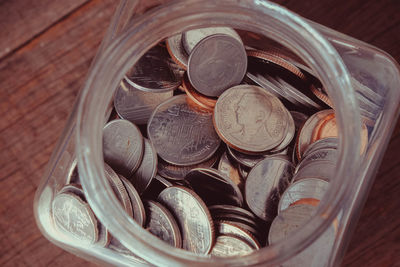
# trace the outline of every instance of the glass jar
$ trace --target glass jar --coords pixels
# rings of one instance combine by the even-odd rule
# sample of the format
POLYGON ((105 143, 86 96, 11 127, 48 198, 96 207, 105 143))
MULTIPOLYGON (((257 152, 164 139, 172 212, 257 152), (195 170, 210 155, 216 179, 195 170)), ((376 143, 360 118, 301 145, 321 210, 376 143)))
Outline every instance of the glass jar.
POLYGON ((386 53, 376 48, 301 17, 276 4, 261 0, 243 1, 200 1, 192 0, 168 2, 151 9, 157 2, 122 0, 89 72, 85 85, 78 98, 62 135, 52 155, 35 197, 34 208, 37 224, 44 235, 53 243, 81 257, 96 262, 117 265, 144 265, 187 266, 227 265, 232 266, 253 265, 272 266, 276 265, 291 266, 335 266, 339 264, 343 256, 352 231, 356 223, 385 150, 399 112, 400 91, 397 86, 400 82, 399 65, 386 53), (108 183, 104 174, 102 147, 102 130, 106 119, 109 115, 114 90, 131 66, 151 47, 166 38, 191 29, 211 26, 226 26, 264 35, 292 50, 308 65, 320 80, 334 104, 340 138, 338 164, 328 191, 318 207, 317 213, 301 229, 282 241, 266 247, 246 256, 225 258, 218 258, 196 255, 180 249, 173 248, 146 231, 125 213, 108 183), (60 233, 54 226, 51 213, 52 201, 55 196, 69 180, 71 167, 78 162, 79 174, 86 198, 95 215, 114 237, 126 247, 127 251, 119 251, 99 246, 88 246, 60 233), (380 105, 369 124, 369 139, 365 154, 360 155, 360 110, 353 86, 355 80, 371 89, 381 98, 380 105), (336 228, 335 234, 321 247, 322 240, 333 223, 336 228))

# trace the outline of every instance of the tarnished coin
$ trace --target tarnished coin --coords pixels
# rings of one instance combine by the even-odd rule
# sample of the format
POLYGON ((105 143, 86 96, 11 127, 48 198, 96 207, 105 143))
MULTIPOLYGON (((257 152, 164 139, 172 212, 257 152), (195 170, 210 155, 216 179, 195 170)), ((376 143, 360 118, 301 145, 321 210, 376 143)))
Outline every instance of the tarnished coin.
POLYGON ((209 212, 203 201, 192 191, 183 187, 177 186, 173 186, 167 188, 161 192, 158 198, 159 202, 171 211, 181 230, 183 244, 182 247, 187 250, 199 254, 208 254, 211 249, 214 242, 214 225, 209 212))
POLYGON ((259 162, 254 168, 252 168, 247 178, 245 186, 245 196, 247 204, 254 214, 255 214, 260 218, 266 221, 272 220, 277 215, 277 208, 280 197, 291 181, 294 169, 293 165, 290 161, 275 157, 271 157, 259 162))
POLYGON ((182 244, 182 239, 179 227, 173 216, 168 209, 163 206, 159 203, 151 200, 145 200, 144 203, 147 215, 146 229, 159 238, 174 247, 181 248, 182 244))
POLYGON ((281 196, 278 206, 278 213, 288 208, 292 204, 302 199, 310 199, 308 198, 314 199, 321 200, 327 190, 329 186, 329 182, 325 181, 321 179, 313 178, 304 178, 290 185, 281 196))
POLYGON ((210 253, 212 256, 221 257, 226 257, 251 254, 250 253, 255 249, 252 246, 245 241, 231 235, 221 235, 216 238, 216 239, 215 243, 210 253))
POLYGON ((81 198, 71 193, 57 194, 52 203, 52 213, 54 222, 57 229, 63 233, 77 240, 81 243, 91 245, 95 243, 98 239, 98 234, 97 221, 93 213, 88 204, 84 202, 81 198))
POLYGON ((241 192, 238 186, 229 178, 217 170, 210 168, 194 168, 186 175, 185 180, 189 182, 194 191, 202 198, 207 205, 226 204, 241 206, 243 205, 243 197, 241 192))
POLYGON ((216 34, 221 34, 228 35, 236 39, 241 43, 243 42, 237 32, 233 29, 228 27, 209 27, 207 28, 203 28, 191 30, 186 32, 182 33, 182 44, 187 54, 191 54, 192 51, 195 46, 203 39, 209 36, 216 34))
POLYGON ((156 94, 136 89, 124 80, 122 80, 114 95, 114 107, 120 118, 124 119, 136 124, 147 124, 150 117, 153 111, 156 107, 158 105, 169 98, 173 96, 173 91, 170 91, 156 94))
POLYGON ((238 166, 238 170, 241 176, 244 180, 246 180, 249 172, 249 169, 248 168, 244 166, 239 164, 238 166))
POLYGON ((157 151, 153 145, 148 139, 144 138, 144 149, 143 158, 141 163, 139 167, 130 179, 138 192, 141 194, 143 193, 157 173, 157 168, 158 164, 157 151))
POLYGON ((186 70, 188 62, 188 57, 189 57, 184 48, 182 42, 182 34, 177 34, 177 35, 170 37, 166 40, 166 45, 168 52, 173 60, 181 67, 186 70))
POLYGON ((220 96, 214 110, 214 124, 218 134, 229 146, 245 151, 256 153, 257 152, 261 153, 272 149, 279 145, 287 135, 288 129, 288 121, 286 109, 278 98, 266 92, 261 88, 257 86, 247 85, 239 85, 229 89, 220 96))
POLYGON ((227 151, 232 158, 238 163, 250 168, 254 167, 256 164, 265 158, 265 155, 260 154, 258 155, 251 155, 244 153, 243 153, 232 148, 228 145, 227 147, 227 151))
POLYGON ((106 164, 104 164, 105 174, 108 181, 114 193, 119 201, 122 205, 124 209, 130 217, 133 217, 133 213, 132 204, 128 193, 123 183, 120 178, 110 166, 106 164))
POLYGON ((151 117, 147 128, 148 136, 155 147, 159 156, 164 160, 172 164, 183 166, 198 164, 210 158, 217 150, 220 144, 220 140, 214 129, 212 122, 212 114, 189 106, 186 101, 186 96, 179 95, 171 98, 158 106, 151 117))
POLYGON ((253 237, 250 233, 234 224, 228 222, 222 221, 216 221, 215 224, 216 229, 219 235, 230 235, 234 236, 243 240, 249 244, 254 248, 252 249, 260 249, 260 245, 256 238, 253 237))
POLYGON ((126 120, 113 120, 105 125, 103 129, 103 149, 104 161, 119 173, 127 177, 130 177, 134 173, 141 163, 143 155, 144 141, 141 133, 137 126, 126 120))
POLYGON ((176 64, 170 57, 165 47, 160 45, 156 45, 146 52, 132 68, 126 73, 125 80, 134 87, 140 90, 159 93, 160 92, 170 91, 176 89, 180 84, 183 73, 176 64))
POLYGON ((146 215, 144 206, 139 194, 135 188, 129 181, 129 180, 124 177, 120 175, 119 177, 121 180, 129 196, 130 201, 132 206, 134 220, 140 225, 143 226, 146 220, 146 215))
POLYGON ((228 177, 242 190, 244 186, 245 181, 239 173, 238 169, 237 168, 229 159, 226 152, 224 152, 221 157, 218 166, 218 170, 222 173, 226 175, 228 177))
POLYGON ((187 73, 190 81, 194 88, 204 95, 214 97, 218 97, 227 89, 241 82, 245 74, 247 66, 247 58, 245 50, 242 43, 235 38, 228 35, 220 34, 214 34, 203 39, 196 45, 189 56, 188 69, 187 73))
POLYGON ((178 166, 170 164, 162 160, 163 159, 159 160, 158 168, 158 172, 161 176, 171 180, 184 180, 188 172, 193 169, 198 168, 204 168, 213 166, 218 159, 218 152, 216 152, 211 158, 203 162, 194 165, 182 166, 178 166))

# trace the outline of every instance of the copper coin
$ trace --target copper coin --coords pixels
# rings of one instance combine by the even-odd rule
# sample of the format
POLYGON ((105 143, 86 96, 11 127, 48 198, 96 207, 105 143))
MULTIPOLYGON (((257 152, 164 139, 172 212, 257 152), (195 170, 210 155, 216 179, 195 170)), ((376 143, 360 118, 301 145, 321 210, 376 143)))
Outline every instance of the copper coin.
POLYGON ((144 148, 144 143, 142 135, 138 127, 126 120, 113 120, 105 125, 103 129, 103 147, 104 161, 119 173, 129 178, 136 170, 139 166, 142 160, 144 148))
POLYGON ((216 238, 216 239, 215 243, 210 253, 213 256, 219 257, 223 257, 240 256, 250 254, 254 249, 252 246, 245 241, 234 236, 230 235, 221 235, 216 238))
POLYGON ((220 141, 214 129, 212 122, 212 114, 207 112, 190 107, 187 103, 187 97, 183 95, 179 95, 171 98, 158 106, 151 117, 147 128, 148 136, 155 147, 159 156, 164 160, 172 164, 183 166, 198 164, 212 157, 219 147, 220 141))
POLYGON ((182 68, 186 70, 187 69, 188 59, 188 55, 185 50, 182 43, 182 34, 177 34, 177 35, 170 37, 166 40, 166 47, 172 59, 182 68))
POLYGON ((293 165, 290 161, 275 157, 271 157, 259 162, 256 166, 252 168, 246 180, 245 189, 245 196, 247 204, 251 211, 261 219, 266 221, 270 221, 276 216, 278 203, 281 195, 287 187, 291 181, 294 169, 293 165))
POLYGON ((163 206, 159 203, 155 201, 150 200, 146 200, 144 203, 146 209, 147 217, 146 229, 159 238, 174 247, 181 248, 182 244, 182 239, 179 227, 173 216, 168 209, 163 206))
POLYGON ((155 108, 161 103, 174 95, 172 91, 154 94, 154 93, 142 91, 135 88, 128 83, 124 80, 122 80, 114 95, 114 106, 117 113, 120 118, 124 119, 136 124, 147 124, 150 117, 155 108))
POLYGON ((320 200, 311 198, 303 198, 305 199, 301 199, 289 205, 292 206, 296 205, 300 205, 304 204, 305 205, 318 206, 320 202, 320 200))
POLYGON ((227 152, 224 152, 221 157, 218 165, 218 169, 221 173, 225 174, 228 177, 238 186, 240 190, 243 190, 244 184, 244 179, 241 177, 237 168, 229 159, 226 153, 227 152))
POLYGON ((288 114, 285 108, 278 98, 268 93, 258 86, 246 85, 238 85, 224 92, 219 98, 214 110, 214 124, 219 136, 223 140, 231 147, 252 153, 261 153, 272 149, 279 145, 285 138, 288 132, 288 114))
POLYGON ((182 247, 186 250, 199 254, 208 254, 210 251, 214 242, 214 225, 209 212, 205 204, 196 193, 183 187, 177 186, 173 186, 165 189, 161 192, 158 198, 159 202, 171 211, 180 228, 182 236, 182 247))
POLYGON ((146 215, 144 206, 142 201, 137 190, 135 188, 129 181, 129 180, 124 177, 120 175, 119 177, 121 180, 128 194, 131 204, 133 212, 133 217, 136 222, 140 225, 143 226, 146 220, 146 215))
POLYGON ((247 56, 243 44, 233 37, 222 34, 214 34, 203 39, 197 44, 189 56, 188 69, 187 73, 190 81, 195 89, 204 95, 214 97, 218 97, 226 90, 231 87, 239 84, 242 80, 245 74, 247 66, 247 56))
POLYGON ((196 104, 200 107, 211 111, 213 110, 217 101, 217 99, 205 96, 195 90, 188 80, 187 75, 184 75, 184 77, 182 83, 184 89, 189 98, 196 104))
POLYGON ((229 222, 223 221, 215 221, 215 226, 219 235, 230 235, 234 236, 243 240, 249 244, 254 248, 252 249, 260 249, 261 247, 259 243, 255 237, 254 238, 252 234, 236 225, 229 222))

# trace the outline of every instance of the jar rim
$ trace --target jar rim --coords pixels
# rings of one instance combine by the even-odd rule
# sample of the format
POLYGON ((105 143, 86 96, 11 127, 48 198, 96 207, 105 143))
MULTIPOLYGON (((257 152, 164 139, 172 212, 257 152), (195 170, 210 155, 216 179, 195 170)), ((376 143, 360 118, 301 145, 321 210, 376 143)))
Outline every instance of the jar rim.
POLYGON ((173 265, 197 265, 216 264, 245 265, 261 263, 275 264, 283 261, 306 247, 323 233, 338 215, 348 190, 351 188, 352 178, 359 164, 360 139, 355 137, 361 130, 356 99, 350 81, 349 75, 343 62, 332 45, 301 17, 274 3, 259 0, 245 1, 208 1, 189 0, 165 4, 139 17, 119 36, 111 44, 98 59, 92 69, 81 95, 77 116, 77 139, 76 148, 82 184, 87 194, 88 201, 96 215, 115 237, 136 254, 151 263, 173 265), (104 173, 102 146, 102 129, 107 106, 112 98, 112 91, 108 88, 115 88, 128 70, 150 47, 166 37, 176 34, 180 31, 184 31, 194 28, 219 25, 255 31, 266 35, 292 49, 316 71, 335 106, 341 108, 335 110, 340 137, 338 166, 336 176, 332 180, 330 187, 313 218, 296 233, 282 241, 245 256, 218 259, 194 254, 174 248, 152 236, 127 216, 111 191, 104 173))

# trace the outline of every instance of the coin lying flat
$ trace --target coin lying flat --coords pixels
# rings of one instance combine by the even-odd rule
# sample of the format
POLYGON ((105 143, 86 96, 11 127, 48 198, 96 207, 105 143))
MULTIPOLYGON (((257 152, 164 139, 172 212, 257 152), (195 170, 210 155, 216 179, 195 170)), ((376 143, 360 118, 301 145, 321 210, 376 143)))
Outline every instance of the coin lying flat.
POLYGON ((105 125, 103 129, 103 149, 104 161, 119 173, 129 178, 136 170, 139 166, 142 160, 144 143, 140 130, 132 123, 126 120, 113 120, 105 125))
POLYGON ((148 219, 146 225, 146 229, 159 238, 172 246, 179 248, 182 246, 182 240, 179 228, 174 218, 167 208, 166 208, 159 203, 155 201, 150 200, 146 200, 144 203, 148 219))
POLYGON ((245 50, 242 43, 235 38, 228 35, 218 34, 214 34, 203 39, 194 47, 189 57, 188 68, 188 76, 191 83, 195 89, 206 96, 217 97, 223 93, 227 89, 241 82, 245 74, 247 66, 247 58, 245 50))
POLYGON ((275 157, 271 157, 259 162, 254 168, 252 168, 247 178, 245 186, 245 195, 246 201, 251 211, 261 219, 268 221, 272 220, 276 216, 279 199, 281 195, 290 183, 294 169, 293 165, 290 161, 275 157))
POLYGON ((216 34, 221 34, 228 35, 236 39, 240 42, 242 43, 242 41, 240 37, 234 29, 227 27, 210 27, 206 28, 203 28, 191 30, 183 33, 182 36, 182 44, 187 54, 191 54, 192 51, 195 46, 203 39, 209 36, 216 34))
POLYGON ((297 201, 310 198, 314 199, 321 200, 327 190, 329 186, 328 182, 321 179, 311 178, 305 178, 296 182, 295 182, 288 187, 282 195, 279 202, 278 207, 278 213, 284 210, 297 201))
POLYGON ((243 240, 252 246, 253 249, 260 249, 260 245, 258 241, 248 232, 239 227, 238 226, 228 222, 220 221, 215 222, 215 226, 219 235, 230 235, 234 236, 243 240))
POLYGON ((247 85, 239 85, 231 88, 223 93, 218 100, 214 110, 214 124, 218 134, 229 146, 252 153, 263 152, 274 148, 280 144, 286 136, 288 131, 288 114, 285 108, 278 98, 266 92, 261 88, 257 86, 247 85))
POLYGON ((148 136, 155 147, 159 156, 164 160, 172 164, 182 166, 198 164, 210 158, 217 150, 220 144, 220 140, 213 127, 212 122, 212 114, 207 112, 190 107, 186 101, 186 96, 182 95, 178 95, 173 97, 159 105, 154 112, 147 127, 148 136))
POLYGON ((138 193, 135 188, 129 181, 129 180, 124 177, 120 175, 119 177, 121 180, 129 196, 130 201, 132 206, 134 220, 140 225, 143 226, 146 220, 146 216, 144 206, 142 201, 138 193))
POLYGON ((124 119, 136 124, 147 124, 148 121, 153 111, 156 107, 158 105, 169 98, 172 97, 173 93, 172 91, 165 92, 156 94, 139 90, 135 88, 128 83, 123 79, 120 84, 115 93, 114 100, 114 107, 120 118, 124 119))
POLYGON ((173 186, 167 188, 161 192, 158 198, 158 201, 171 211, 181 230, 182 238, 182 247, 186 250, 199 254, 208 254, 211 249, 214 242, 214 225, 209 212, 203 201, 192 191, 183 187, 177 186, 173 186))
POLYGON ((221 257, 228 257, 232 256, 245 255, 249 254, 254 250, 251 245, 250 245, 246 242, 234 236, 228 235, 221 235, 216 238, 216 239, 215 243, 210 253, 212 256, 221 257))
POLYGON ((54 199, 52 205, 52 212, 55 225, 58 230, 84 244, 93 245, 98 239, 98 234, 97 221, 92 211, 87 203, 86 203, 77 196, 71 193, 60 193, 54 199))
POLYGON ((134 174, 130 178, 137 191, 141 194, 143 193, 157 173, 157 166, 158 162, 157 153, 154 146, 149 140, 145 138, 144 141, 144 149, 142 162, 134 174))
POLYGON ((145 53, 138 61, 128 72, 125 77, 125 80, 135 88, 148 92, 155 92, 157 93, 169 91, 176 89, 180 84, 183 72, 182 74, 174 61, 173 62, 165 48, 160 45, 156 45, 145 53))
POLYGON ((171 57, 178 65, 184 69, 188 68, 187 67, 188 61, 188 55, 185 50, 182 44, 182 34, 177 34, 177 35, 170 37, 166 40, 166 46, 171 57))

